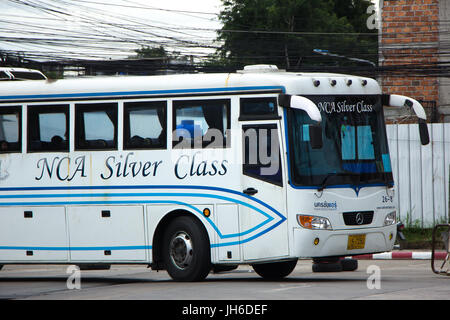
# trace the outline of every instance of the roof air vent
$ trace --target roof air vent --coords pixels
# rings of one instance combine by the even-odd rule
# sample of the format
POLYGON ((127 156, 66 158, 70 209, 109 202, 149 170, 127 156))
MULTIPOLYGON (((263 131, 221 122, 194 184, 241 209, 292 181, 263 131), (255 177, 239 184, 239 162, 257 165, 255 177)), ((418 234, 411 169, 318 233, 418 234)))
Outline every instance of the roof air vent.
POLYGON ((242 73, 261 73, 276 72, 280 72, 280 71, 276 65, 269 65, 261 64, 259 65, 249 65, 244 67, 244 70, 240 70, 237 72, 242 73))

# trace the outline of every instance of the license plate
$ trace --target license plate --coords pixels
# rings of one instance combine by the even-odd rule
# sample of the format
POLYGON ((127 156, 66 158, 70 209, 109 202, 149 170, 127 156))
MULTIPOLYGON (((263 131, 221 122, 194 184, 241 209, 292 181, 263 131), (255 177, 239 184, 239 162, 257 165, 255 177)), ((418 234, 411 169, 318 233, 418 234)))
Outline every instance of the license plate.
POLYGON ((366 235, 364 234, 358 234, 356 235, 349 235, 348 238, 347 250, 363 249, 365 247, 365 243, 366 235))

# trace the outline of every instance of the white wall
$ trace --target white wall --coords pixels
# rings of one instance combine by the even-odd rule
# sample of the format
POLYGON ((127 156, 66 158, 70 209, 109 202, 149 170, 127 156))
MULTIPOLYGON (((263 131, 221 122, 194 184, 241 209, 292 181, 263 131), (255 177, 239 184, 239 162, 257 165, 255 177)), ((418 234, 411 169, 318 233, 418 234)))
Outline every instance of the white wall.
POLYGON ((396 124, 387 126, 388 138, 393 172, 396 189, 395 195, 397 199, 401 221, 406 224, 407 220, 414 225, 425 227, 430 227, 438 223, 446 223, 448 219, 449 195, 450 137, 450 123, 428 124, 430 136, 430 144, 424 147, 420 143, 418 124, 396 124))

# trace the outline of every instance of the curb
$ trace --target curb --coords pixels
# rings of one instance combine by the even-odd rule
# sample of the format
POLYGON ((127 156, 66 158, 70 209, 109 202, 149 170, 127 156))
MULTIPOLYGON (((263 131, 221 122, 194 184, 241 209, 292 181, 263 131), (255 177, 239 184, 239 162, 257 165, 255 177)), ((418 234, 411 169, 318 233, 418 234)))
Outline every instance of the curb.
MULTIPOLYGON (((432 252, 389 252, 374 254, 368 254, 346 257, 359 260, 431 260, 432 252)), ((448 253, 440 251, 441 252, 435 252, 434 257, 435 260, 444 260, 448 253)))

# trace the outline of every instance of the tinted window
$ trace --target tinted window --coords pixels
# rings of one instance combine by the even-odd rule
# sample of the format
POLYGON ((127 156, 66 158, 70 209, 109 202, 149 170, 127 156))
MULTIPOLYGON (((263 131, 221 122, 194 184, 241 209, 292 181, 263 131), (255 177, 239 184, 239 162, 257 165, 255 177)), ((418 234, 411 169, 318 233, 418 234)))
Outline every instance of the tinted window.
POLYGON ((117 149, 117 103, 104 103, 102 104, 78 104, 75 106, 76 114, 76 119, 75 132, 76 138, 75 145, 75 149, 88 150, 117 149))
POLYGON ((229 140, 230 116, 230 100, 203 100, 201 101, 174 101, 173 120, 174 133, 173 134, 173 146, 176 148, 224 148, 229 140))
POLYGON ((146 149, 161 148, 166 148, 166 102, 133 102, 133 103, 124 103, 124 149, 137 149, 142 148, 146 149))
POLYGON ((45 80, 46 78, 45 76, 40 73, 36 72, 15 71, 14 71, 11 71, 15 79, 32 80, 45 80))
POLYGON ((350 185, 354 186, 377 183, 392 184, 392 169, 389 156, 388 143, 381 103, 381 97, 376 95, 366 96, 353 96, 349 95, 335 96, 306 96, 318 105, 322 116, 322 128, 323 146, 319 149, 313 149, 306 128, 313 122, 303 110, 288 109, 288 114, 289 160, 290 158, 291 180, 294 184, 301 186, 323 186, 350 185))
POLYGON ((46 151, 68 151, 69 149, 68 137, 69 127, 69 105, 53 105, 51 106, 28 106, 28 151, 46 151))
POLYGON ((273 119, 278 117, 277 104, 277 98, 240 98, 240 120, 250 120, 273 119))
POLYGON ((7 108, 0 108, 0 152, 4 153, 9 152, 21 152, 21 107, 9 107, 7 108))
POLYGON ((244 153, 243 174, 278 185, 282 185, 282 172, 280 155, 278 131, 276 124, 268 124, 266 125, 253 125, 243 126, 243 139, 244 153))

